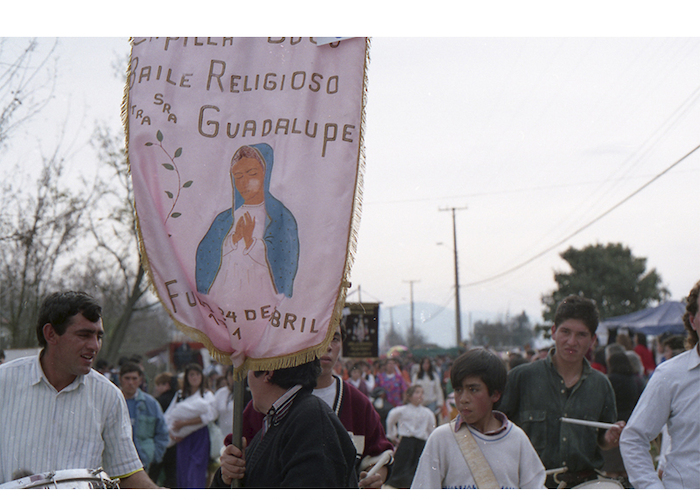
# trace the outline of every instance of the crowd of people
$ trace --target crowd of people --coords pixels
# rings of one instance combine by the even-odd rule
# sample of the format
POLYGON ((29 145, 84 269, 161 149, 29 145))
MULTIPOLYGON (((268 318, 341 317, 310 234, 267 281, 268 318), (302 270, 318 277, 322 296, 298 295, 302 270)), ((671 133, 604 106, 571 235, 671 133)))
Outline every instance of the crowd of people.
MULTIPOLYGON (((513 476, 510 471, 496 472, 495 477, 499 487, 530 487, 569 488, 605 478, 615 480, 620 488, 632 488, 619 446, 622 433, 644 389, 658 365, 685 351, 685 337, 671 334, 654 337, 650 348, 644 335, 630 336, 622 331, 605 346, 600 346, 595 332, 599 322, 597 309, 592 301, 573 296, 563 301, 551 333, 554 347, 536 351, 524 346, 521 350, 506 352, 474 349, 488 353, 492 366, 503 367, 503 385, 480 388, 491 405, 480 415, 496 429, 484 427, 481 435, 477 424, 466 422, 482 447, 492 442, 500 444, 488 450, 498 463, 507 463, 503 455, 508 455, 513 470, 527 471, 523 477, 513 476), (602 425, 597 428, 562 422, 561 417, 587 420, 602 425)), ((473 385, 496 377, 482 369, 464 365, 465 355, 455 358, 445 355, 415 359, 409 351, 395 357, 375 359, 342 359, 336 355, 324 360, 326 371, 332 363, 332 376, 355 388, 371 400, 387 439, 396 447, 389 477, 382 481, 383 488, 433 487, 454 488, 477 488, 477 480, 468 473, 455 477, 432 477, 433 471, 446 471, 448 461, 465 455, 444 435, 472 404, 465 395, 475 390, 473 385), (463 373, 476 373, 479 380, 466 382, 463 373), (459 374, 455 380, 453 376, 455 365, 459 374), (435 443, 429 439, 435 432, 435 443)), ((658 477, 662 477, 665 458, 671 440, 663 427, 651 447, 658 477)), ((259 423, 248 434, 251 439, 260 428, 265 412, 255 412, 259 423)), ((337 391, 325 399, 332 408, 337 391)), ((244 474, 237 467, 231 477, 244 474)), ((313 390, 319 397, 323 391, 313 390)))
POLYGON ((233 368, 213 362, 205 370, 200 362, 188 362, 177 375, 167 371, 159 373, 153 380, 152 396, 148 392, 148 387, 140 356, 122 357, 116 370, 107 363, 97 363, 105 376, 121 389, 126 400, 133 428, 133 439, 145 470, 155 484, 168 488, 204 488, 209 485, 213 472, 218 464, 219 451, 223 446, 224 438, 233 429, 233 368), (141 452, 142 448, 153 449, 148 455, 141 452))
POLYGON ((0 364, 0 486, 47 470, 101 468, 124 488, 228 488, 235 479, 244 487, 475 488, 572 488, 606 480, 620 488, 700 488, 700 397, 699 297, 700 281, 689 293, 684 320, 688 336, 661 335, 648 344, 646 335, 615 332, 606 346, 597 344, 598 311, 593 300, 571 295, 559 303, 551 330, 552 347, 536 351, 527 346, 515 351, 497 352, 485 347, 466 349, 458 356, 440 355, 415 359, 409 351, 381 359, 342 359, 341 353, 345 330, 339 326, 322 356, 296 367, 248 372, 241 446, 232 443, 233 411, 233 369, 216 364, 187 363, 178 373, 162 372, 148 382, 141 357, 122 358, 117 369, 98 359, 103 332, 100 305, 83 292, 54 293, 44 301, 37 323, 37 339, 43 349, 39 355, 0 364))

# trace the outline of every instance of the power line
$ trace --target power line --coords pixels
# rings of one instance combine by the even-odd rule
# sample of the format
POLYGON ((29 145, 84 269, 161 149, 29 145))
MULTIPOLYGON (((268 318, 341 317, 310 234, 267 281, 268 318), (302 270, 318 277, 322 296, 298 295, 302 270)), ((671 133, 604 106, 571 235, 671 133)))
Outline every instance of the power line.
POLYGON ((608 183, 616 183, 622 180, 644 179, 649 177, 649 175, 634 175, 607 179, 602 181, 598 180, 585 181, 569 183, 564 183, 499 190, 475 192, 451 196, 418 198, 364 202, 365 205, 384 205, 408 203, 431 202, 439 201, 458 200, 466 198, 471 198, 506 195, 552 190, 590 185, 602 185, 608 183))
POLYGON ((446 301, 440 306, 438 308, 435 312, 431 312, 429 313, 430 317, 422 322, 424 323, 422 324, 428 323, 434 319, 444 311, 445 311, 449 303, 453 300, 455 296, 454 292, 452 292, 446 301))
POLYGON ((619 202, 604 212, 569 235, 534 256, 519 264, 505 271, 491 277, 481 280, 463 285, 464 287, 475 286, 495 280, 511 273, 521 268, 539 258, 580 233, 622 205, 676 166, 700 149, 700 144, 663 171, 619 202))

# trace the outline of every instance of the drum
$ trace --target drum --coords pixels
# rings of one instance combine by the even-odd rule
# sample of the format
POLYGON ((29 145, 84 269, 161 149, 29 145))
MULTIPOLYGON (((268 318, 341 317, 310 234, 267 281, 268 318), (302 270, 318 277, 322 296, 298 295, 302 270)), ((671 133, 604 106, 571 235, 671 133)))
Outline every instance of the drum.
POLYGON ((0 484, 0 489, 119 489, 119 480, 111 480, 101 467, 97 469, 76 469, 62 470, 31 475, 12 481, 6 483, 0 484))
POLYGON ((623 485, 618 481, 612 479, 602 478, 598 478, 598 479, 587 481, 576 486, 570 489, 624 489, 623 485))

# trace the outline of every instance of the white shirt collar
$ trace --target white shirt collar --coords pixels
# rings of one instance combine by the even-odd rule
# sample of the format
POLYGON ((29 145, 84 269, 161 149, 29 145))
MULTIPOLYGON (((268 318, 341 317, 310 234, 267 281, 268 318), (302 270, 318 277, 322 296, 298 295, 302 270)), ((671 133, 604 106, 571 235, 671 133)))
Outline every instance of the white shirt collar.
MULTIPOLYGON (((31 385, 35 385, 43 381, 44 381, 47 386, 55 390, 55 388, 48 379, 41 365, 40 358, 43 351, 36 356, 33 364, 31 381, 31 385)), ((64 388, 61 392, 68 392, 76 389, 85 382, 85 375, 82 374, 77 376, 73 382, 64 388)))

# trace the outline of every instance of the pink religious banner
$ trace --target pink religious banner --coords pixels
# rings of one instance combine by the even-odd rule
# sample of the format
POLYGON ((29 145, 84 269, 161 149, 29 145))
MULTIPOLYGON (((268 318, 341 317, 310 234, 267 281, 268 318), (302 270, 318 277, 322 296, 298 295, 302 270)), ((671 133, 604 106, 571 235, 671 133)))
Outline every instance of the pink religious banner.
POLYGON ((216 360, 233 363, 238 375, 249 369, 274 369, 306 362, 328 345, 342 312, 355 248, 360 211, 363 164, 363 129, 369 44, 367 39, 156 37, 133 39, 123 112, 143 263, 158 298, 181 330, 206 345, 216 360))

